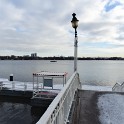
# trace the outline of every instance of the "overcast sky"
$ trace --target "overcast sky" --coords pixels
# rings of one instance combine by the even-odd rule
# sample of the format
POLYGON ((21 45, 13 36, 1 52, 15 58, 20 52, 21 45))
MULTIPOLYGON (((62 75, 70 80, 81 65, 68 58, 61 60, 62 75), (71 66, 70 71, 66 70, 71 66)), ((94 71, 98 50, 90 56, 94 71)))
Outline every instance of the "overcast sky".
POLYGON ((71 25, 72 13, 75 12, 76 16, 79 20, 79 26, 77 30, 78 32, 78 56, 83 57, 88 57, 86 56, 95 57, 102 56, 100 57, 109 56, 119 56, 124 57, 124 0, 0 0, 0 55, 29 55, 35 52, 40 56, 73 56, 74 38, 74 30, 71 25))

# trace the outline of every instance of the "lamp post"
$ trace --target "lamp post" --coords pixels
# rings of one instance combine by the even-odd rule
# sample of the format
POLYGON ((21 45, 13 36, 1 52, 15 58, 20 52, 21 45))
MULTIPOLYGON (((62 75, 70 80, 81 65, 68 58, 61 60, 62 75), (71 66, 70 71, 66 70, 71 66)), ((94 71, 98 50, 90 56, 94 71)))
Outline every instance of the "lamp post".
POLYGON ((74 72, 77 71, 77 50, 78 44, 77 46, 78 42, 77 32, 78 22, 79 20, 76 18, 76 14, 74 12, 72 15, 73 17, 71 23, 72 23, 72 27, 75 29, 75 33, 74 46, 74 72))

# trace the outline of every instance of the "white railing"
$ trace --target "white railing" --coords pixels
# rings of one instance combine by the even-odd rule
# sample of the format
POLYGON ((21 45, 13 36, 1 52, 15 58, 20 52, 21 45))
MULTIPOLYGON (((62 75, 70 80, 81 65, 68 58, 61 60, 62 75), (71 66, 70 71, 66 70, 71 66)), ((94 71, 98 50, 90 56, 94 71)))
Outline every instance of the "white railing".
POLYGON ((122 83, 117 82, 114 86, 113 85, 112 91, 117 92, 124 92, 124 82, 122 83))
MULTIPOLYGON (((28 85, 27 87, 28 83, 27 82, 23 82, 11 81, 1 81, 0 84, 0 90, 2 90, 6 88, 10 90, 20 90, 24 91, 28 90, 28 85)), ((33 85, 31 83, 30 87, 33 85)), ((33 87, 31 88, 30 89, 34 88, 33 87)))
POLYGON ((68 122, 68 118, 70 111, 72 103, 74 99, 75 91, 79 88, 81 88, 81 84, 79 78, 79 76, 77 72, 75 72, 68 81, 67 83, 61 91, 57 96, 52 102, 46 111, 40 119, 36 124, 66 124, 68 122))

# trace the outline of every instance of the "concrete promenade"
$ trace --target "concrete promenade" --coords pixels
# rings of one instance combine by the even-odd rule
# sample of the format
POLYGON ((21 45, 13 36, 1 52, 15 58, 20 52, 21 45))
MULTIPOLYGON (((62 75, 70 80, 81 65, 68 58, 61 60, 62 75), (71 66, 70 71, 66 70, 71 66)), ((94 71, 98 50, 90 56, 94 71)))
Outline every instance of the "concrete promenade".
POLYGON ((75 99, 76 102, 74 103, 72 111, 71 119, 70 123, 73 124, 104 124, 102 123, 111 124, 115 124, 121 120, 120 124, 124 123, 123 121, 124 121, 123 117, 124 113, 123 109, 124 93, 115 92, 107 91, 98 91, 82 90, 78 90, 77 97, 75 99))

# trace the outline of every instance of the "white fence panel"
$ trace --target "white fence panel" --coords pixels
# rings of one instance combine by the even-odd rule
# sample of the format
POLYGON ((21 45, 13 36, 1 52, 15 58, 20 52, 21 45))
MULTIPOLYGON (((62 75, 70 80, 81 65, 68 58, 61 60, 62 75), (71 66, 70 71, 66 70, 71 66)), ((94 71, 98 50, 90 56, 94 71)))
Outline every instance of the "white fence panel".
POLYGON ((75 72, 68 81, 67 83, 61 91, 57 96, 52 102, 46 111, 40 119, 36 124, 66 124, 68 122, 68 118, 70 111, 72 103, 72 102, 74 99, 75 91, 79 88, 81 88, 81 84, 79 78, 79 76, 77 72, 75 72))

